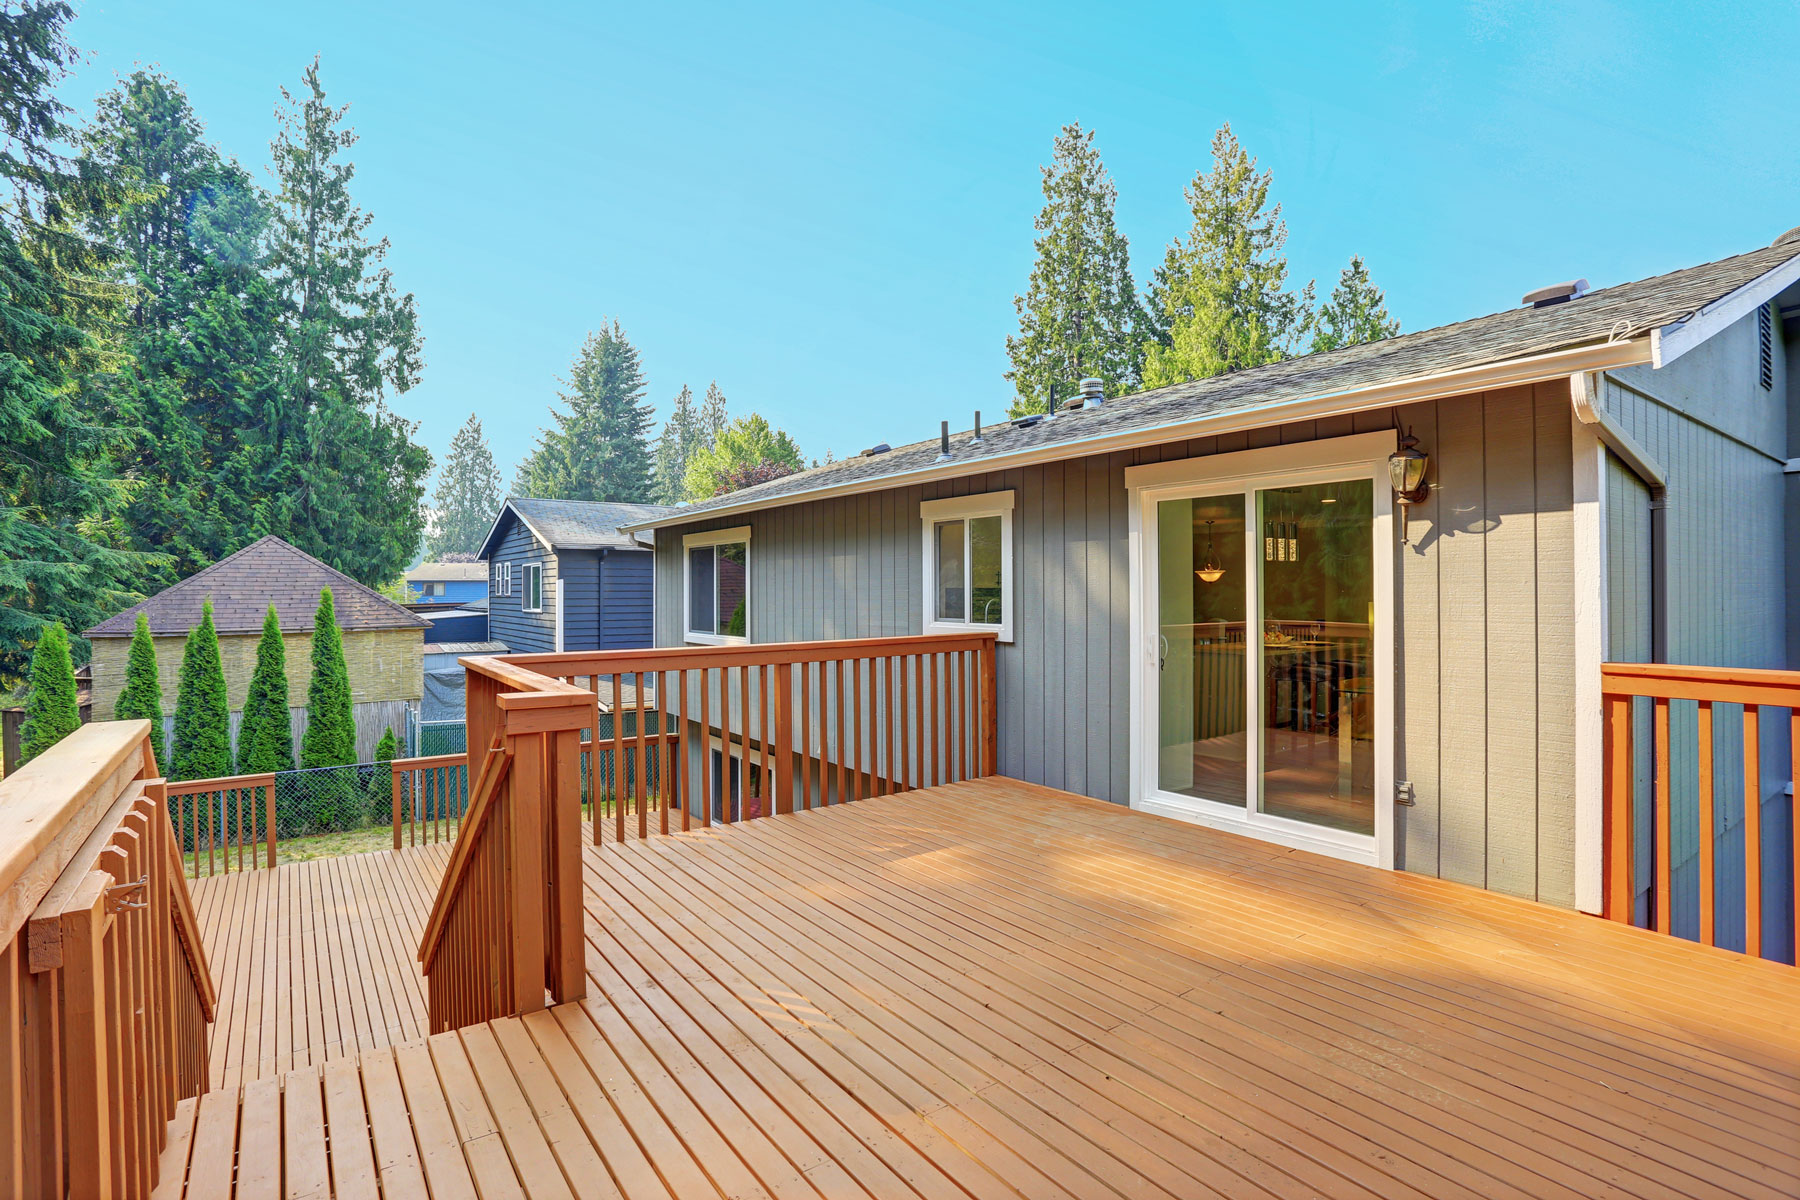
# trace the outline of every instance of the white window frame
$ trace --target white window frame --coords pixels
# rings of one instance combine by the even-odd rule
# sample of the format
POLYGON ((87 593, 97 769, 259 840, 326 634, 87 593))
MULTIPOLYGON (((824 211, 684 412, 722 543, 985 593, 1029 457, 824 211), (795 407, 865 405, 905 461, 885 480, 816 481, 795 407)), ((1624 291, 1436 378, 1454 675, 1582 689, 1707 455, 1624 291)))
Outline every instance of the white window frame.
MULTIPOLYGON (((922 528, 923 592, 922 629, 927 633, 995 632, 999 642, 1012 643, 1015 604, 1013 515, 1015 492, 1010 490, 926 501, 919 504, 922 528), (966 577, 969 569, 967 556, 971 552, 966 522, 977 517, 999 516, 1001 523, 1001 559, 1002 621, 997 625, 975 623, 970 620, 952 621, 937 617, 936 590, 935 524, 948 520, 965 521, 964 548, 966 577)), ((972 602, 972 587, 965 587, 968 602, 972 602)))
POLYGON ((540 613, 544 612, 543 568, 541 563, 522 563, 520 571, 520 593, 522 601, 522 611, 529 613, 540 613), (531 594, 531 589, 527 581, 527 575, 535 573, 537 580, 537 605, 532 607, 527 604, 531 594))
MULTIPOLYGON (((684 535, 682 543, 682 623, 684 641, 690 644, 717 645, 746 645, 752 643, 754 635, 755 605, 750 603, 753 571, 751 546, 752 529, 749 525, 684 535), (741 543, 745 546, 746 637, 692 630, 691 613, 690 549, 741 543)), ((717 610, 717 576, 715 563, 715 627, 724 622, 717 610)))

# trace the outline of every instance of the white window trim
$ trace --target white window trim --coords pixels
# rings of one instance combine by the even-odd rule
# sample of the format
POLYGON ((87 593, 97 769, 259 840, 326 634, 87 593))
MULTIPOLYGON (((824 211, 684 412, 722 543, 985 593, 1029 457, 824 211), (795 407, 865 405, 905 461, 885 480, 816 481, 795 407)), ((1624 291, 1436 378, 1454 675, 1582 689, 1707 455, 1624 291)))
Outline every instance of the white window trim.
POLYGON ((522 599, 521 611, 529 613, 542 613, 544 609, 543 570, 541 563, 523 563, 520 570, 520 592, 522 599), (526 582, 527 573, 536 571, 538 586, 538 603, 536 607, 530 607, 525 602, 530 597, 530 589, 526 582))
MULTIPOLYGON (((999 642, 1012 643, 1015 602, 1013 514, 1015 493, 1010 490, 921 502, 923 581, 922 629, 926 633, 996 632, 999 642), (978 624, 968 621, 946 621, 936 616, 936 556, 934 552, 934 524, 946 520, 967 520, 986 516, 999 516, 1001 520, 1001 573, 1003 619, 999 625, 978 624)), ((968 544, 965 527, 965 555, 968 544)))
MULTIPOLYGON (((746 546, 745 585, 747 602, 751 594, 752 556, 749 545, 752 534, 751 526, 739 526, 684 535, 682 545, 682 624, 684 641, 689 644, 718 645, 746 645, 752 643, 754 632, 754 604, 750 604, 746 622, 747 636, 738 636, 694 631, 691 627, 691 586, 689 577, 690 549, 742 542, 746 546)), ((720 615, 715 611, 715 624, 720 624, 720 615)), ((715 564, 715 610, 716 605, 716 568, 715 564)))

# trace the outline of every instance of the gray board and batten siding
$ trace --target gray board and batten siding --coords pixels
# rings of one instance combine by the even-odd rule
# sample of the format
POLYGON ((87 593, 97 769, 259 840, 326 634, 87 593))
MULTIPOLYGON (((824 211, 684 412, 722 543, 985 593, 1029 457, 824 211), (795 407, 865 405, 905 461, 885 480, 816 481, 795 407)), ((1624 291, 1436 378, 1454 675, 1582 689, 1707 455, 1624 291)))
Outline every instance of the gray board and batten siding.
MULTIPOLYGON (((1397 861, 1408 869, 1566 906, 1574 902, 1574 733, 1571 409, 1566 381, 1405 405, 1398 412, 1432 455, 1431 479, 1444 485, 1412 513, 1412 544, 1397 555, 1397 777, 1413 784, 1415 803, 1397 811, 1397 861)), ((999 772, 1120 804, 1129 802, 1129 617, 1126 467, 1392 428, 1394 413, 1381 410, 1004 470, 667 526, 657 530, 657 645, 682 644, 682 535, 740 524, 750 526, 751 637, 758 642, 916 635, 922 630, 921 501, 1010 489, 1015 492, 1015 640, 997 650, 999 772)))
MULTIPOLYGON (((1771 356, 1771 387, 1761 384, 1759 315, 1753 313, 1661 370, 1627 368, 1608 373, 1601 398, 1606 408, 1666 473, 1665 521, 1668 661, 1705 666, 1794 667, 1789 650, 1798 622, 1788 607, 1787 578, 1796 533, 1785 516, 1793 477, 1783 471, 1793 453, 1788 360, 1779 351, 1771 356)), ((1616 662, 1652 659, 1651 495, 1646 485, 1609 454, 1606 478, 1608 605, 1607 656, 1616 662)), ((1743 934, 1743 788, 1741 708, 1715 707, 1714 785, 1717 936, 1720 944, 1741 949, 1743 934)), ((1672 910, 1677 934, 1696 936, 1698 907, 1698 711, 1691 701, 1670 704, 1672 910)), ((1765 718, 1760 756, 1765 860, 1765 942, 1791 945, 1788 910, 1791 833, 1785 783, 1790 776, 1786 721, 1765 718)), ((1636 892, 1642 916, 1651 879, 1652 717, 1649 703, 1639 701, 1634 724, 1638 840, 1636 892)), ((1775 347, 1782 345, 1779 316, 1773 316, 1775 347)))

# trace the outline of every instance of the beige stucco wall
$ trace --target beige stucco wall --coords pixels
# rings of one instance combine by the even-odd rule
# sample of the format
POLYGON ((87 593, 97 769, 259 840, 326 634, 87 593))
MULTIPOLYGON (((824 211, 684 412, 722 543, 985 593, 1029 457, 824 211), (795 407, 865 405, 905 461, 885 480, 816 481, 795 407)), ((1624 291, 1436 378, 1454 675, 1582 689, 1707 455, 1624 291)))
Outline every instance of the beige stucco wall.
MULTIPOLYGON (((343 640, 354 704, 399 700, 419 700, 422 689, 423 629, 399 629, 344 633, 343 640)), ((130 644, 129 638, 97 638, 93 640, 93 692, 95 717, 109 719, 123 685, 130 644)), ((242 708, 255 662, 258 635, 221 636, 221 655, 231 711, 242 708)), ((305 706, 311 670, 311 633, 284 634, 290 707, 305 706)), ((174 709, 185 637, 154 637, 165 707, 174 709)))

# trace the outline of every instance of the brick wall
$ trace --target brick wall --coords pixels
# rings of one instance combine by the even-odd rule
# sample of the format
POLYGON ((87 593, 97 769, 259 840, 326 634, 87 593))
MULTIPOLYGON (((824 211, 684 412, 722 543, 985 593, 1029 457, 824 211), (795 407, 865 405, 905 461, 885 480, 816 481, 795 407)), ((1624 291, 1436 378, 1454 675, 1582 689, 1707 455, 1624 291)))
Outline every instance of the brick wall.
MULTIPOLYGON (((421 699, 423 672, 423 629, 344 631, 343 640, 354 704, 421 699)), ((109 720, 122 687, 130 644, 129 638, 97 638, 93 640, 93 696, 95 717, 109 720)), ((220 636, 221 657, 227 686, 229 709, 235 712, 243 706, 254 665, 258 635, 220 636)), ((311 633, 284 634, 290 707, 305 706, 311 670, 311 633)), ((154 638, 166 710, 174 711, 185 637, 154 638)))

